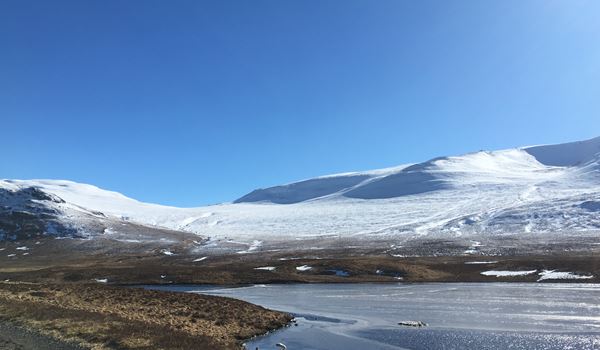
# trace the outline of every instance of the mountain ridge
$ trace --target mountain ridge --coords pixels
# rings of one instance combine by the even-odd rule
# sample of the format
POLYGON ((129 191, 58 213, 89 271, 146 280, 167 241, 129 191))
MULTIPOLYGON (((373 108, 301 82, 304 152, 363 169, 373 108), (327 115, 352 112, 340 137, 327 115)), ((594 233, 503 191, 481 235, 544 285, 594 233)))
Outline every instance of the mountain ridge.
MULTIPOLYGON (((193 208, 180 208, 140 202, 113 191, 106 191, 95 186, 63 180, 0 180, 0 189, 9 194, 31 188, 59 199, 62 203, 34 198, 29 191, 19 192, 25 204, 17 209, 3 196, 0 217, 12 231, 20 226, 9 223, 15 211, 28 211, 44 222, 42 215, 51 215, 45 222, 62 222, 64 231, 72 234, 73 230, 86 236, 119 237, 138 241, 140 234, 133 238, 127 236, 136 231, 157 231, 143 237, 156 240, 167 229, 191 236, 226 241, 248 242, 285 241, 315 237, 340 236, 355 239, 376 236, 380 239, 395 240, 401 237, 520 234, 525 233, 562 234, 569 235, 600 230, 600 180, 599 174, 600 142, 599 138, 557 145, 536 146, 495 151, 480 151, 457 156, 438 157, 424 162, 370 171, 329 175, 254 191, 231 203, 193 208)), ((48 226, 39 235, 60 235, 48 226)), ((15 237, 15 232, 0 232, 7 237, 15 237)))
POLYGON ((483 151, 467 153, 461 156, 451 156, 437 157, 424 162, 368 171, 328 175, 271 187, 257 189, 235 200, 234 203, 255 202, 265 201, 280 204, 291 204, 332 194, 344 190, 348 190, 347 196, 353 198, 367 199, 390 198, 405 195, 417 194, 442 189, 448 186, 441 180, 425 170, 434 166, 437 161, 441 161, 484 154, 492 155, 510 152, 520 152, 530 155, 543 165, 562 167, 581 165, 591 161, 600 154, 600 136, 588 140, 552 145, 541 145, 495 151, 483 151), (332 186, 329 191, 325 189, 326 183, 349 178, 359 179, 363 181, 353 182, 351 186, 332 186), (365 180, 376 180, 376 173, 387 175, 377 180, 377 184, 364 184, 374 188, 375 193, 370 192, 368 188, 355 188, 365 180), (311 197, 298 196, 297 189, 311 192, 310 184, 320 187, 320 191, 311 191, 319 194, 311 197))

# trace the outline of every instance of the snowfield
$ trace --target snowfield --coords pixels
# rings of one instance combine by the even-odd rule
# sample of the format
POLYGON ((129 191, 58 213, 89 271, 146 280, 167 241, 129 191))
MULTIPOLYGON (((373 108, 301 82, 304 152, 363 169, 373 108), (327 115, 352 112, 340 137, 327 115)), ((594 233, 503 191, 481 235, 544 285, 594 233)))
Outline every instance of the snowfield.
MULTIPOLYGON (((0 199, 4 207, 19 206, 9 193, 33 187, 58 199, 45 204, 58 212, 69 227, 80 228, 83 221, 110 220, 113 226, 102 228, 112 236, 122 230, 121 223, 131 223, 186 232, 215 240, 229 240, 242 243, 239 253, 259 252, 264 242, 308 239, 322 237, 374 238, 503 235, 512 234, 563 234, 576 235, 582 232, 600 232, 600 138, 566 144, 493 151, 481 151, 460 156, 442 157, 419 163, 372 171, 330 175, 254 191, 231 203, 195 208, 179 208, 145 203, 90 185, 58 180, 0 180, 0 199)), ((477 253, 479 246, 474 245, 468 250, 477 253)))

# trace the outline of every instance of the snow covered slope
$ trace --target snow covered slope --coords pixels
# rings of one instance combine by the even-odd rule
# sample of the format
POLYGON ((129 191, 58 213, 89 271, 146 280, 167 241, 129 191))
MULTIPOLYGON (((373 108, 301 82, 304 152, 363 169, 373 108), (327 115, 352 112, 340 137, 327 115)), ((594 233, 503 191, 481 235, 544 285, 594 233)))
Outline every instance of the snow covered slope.
MULTIPOLYGON (((251 202, 296 203, 311 199, 329 197, 333 195, 350 198, 369 199, 384 199, 458 189, 475 185, 528 183, 549 180, 565 173, 567 167, 557 168, 551 164, 545 165, 536 158, 538 156, 550 163, 574 162, 578 165, 588 164, 582 160, 593 160, 593 155, 578 156, 570 151, 572 144, 566 144, 567 151, 561 153, 562 148, 557 146, 542 146, 531 148, 472 153, 461 156, 436 158, 425 162, 389 169, 358 173, 334 175, 312 179, 286 185, 256 190, 235 201, 236 203, 251 202), (555 152, 546 151, 547 147, 555 152), (550 154, 558 154, 554 158, 550 154)), ((586 152, 590 147, 584 147, 586 152)))
MULTIPOLYGON (((158 242, 180 241, 187 237, 177 230, 169 230, 167 226, 156 225, 151 223, 152 214, 167 213, 160 208, 170 209, 162 206, 141 203, 114 192, 102 190, 94 186, 75 183, 70 181, 36 180, 27 181, 15 180, 0 180, 0 240, 7 239, 11 240, 36 239, 43 236, 90 238, 101 235, 114 240, 126 242, 158 242), (133 221, 128 218, 128 213, 134 213, 139 220, 133 221)), ((188 233, 186 236, 194 236, 196 240, 201 240, 196 236, 188 233)), ((178 208, 171 208, 177 212, 178 208)))
POLYGON ((524 148, 525 151, 535 157, 542 164, 550 166, 559 166, 563 167, 568 166, 579 166, 590 162, 597 161, 600 154, 600 137, 588 140, 554 145, 536 146, 524 148))
MULTIPOLYGON (((103 190, 94 186, 55 180, 0 180, 0 188, 10 191, 34 188, 63 200, 71 212, 76 210, 85 211, 87 216, 101 215, 114 220, 187 232, 213 238, 249 242, 249 249, 257 250, 261 242, 271 240, 288 241, 316 237, 334 237, 392 239, 402 236, 429 237, 443 236, 492 235, 532 233, 576 235, 581 232, 600 232, 600 137, 587 141, 495 151, 482 151, 459 156, 440 157, 422 163, 372 171, 331 175, 253 191, 232 203, 196 208, 177 208, 139 202, 117 193, 103 190)), ((52 207, 60 203, 48 203, 52 207)))

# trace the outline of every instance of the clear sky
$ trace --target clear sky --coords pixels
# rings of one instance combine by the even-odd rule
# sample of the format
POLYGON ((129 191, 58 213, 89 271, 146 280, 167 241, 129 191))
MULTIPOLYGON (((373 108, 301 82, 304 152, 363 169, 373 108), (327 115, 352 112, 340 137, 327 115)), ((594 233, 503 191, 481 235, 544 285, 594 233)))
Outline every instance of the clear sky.
POLYGON ((251 190, 330 173, 379 168, 471 151, 585 139, 600 135, 600 1, 505 0, 499 1, 320 0, 158 1, 147 0, 53 1, 4 0, 0 2, 0 178, 56 178, 94 184, 145 201, 182 206, 193 206, 232 200, 251 190))

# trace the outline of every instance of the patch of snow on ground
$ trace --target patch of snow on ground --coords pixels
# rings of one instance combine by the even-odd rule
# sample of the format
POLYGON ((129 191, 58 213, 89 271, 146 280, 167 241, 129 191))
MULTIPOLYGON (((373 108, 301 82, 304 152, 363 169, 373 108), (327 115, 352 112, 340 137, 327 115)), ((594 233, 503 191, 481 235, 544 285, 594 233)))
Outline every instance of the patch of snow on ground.
POLYGON ((469 255, 478 253, 478 248, 484 246, 478 241, 471 241, 471 243, 470 247, 466 250, 465 249, 464 254, 468 254, 469 255))
POLYGON ((16 250, 20 250, 24 251, 29 250, 29 248, 25 246, 20 246, 22 247, 17 247, 16 250))
POLYGON ((538 281, 546 280, 567 279, 590 279, 594 277, 595 276, 589 275, 578 275, 571 272, 559 272, 555 270, 543 270, 543 271, 539 273, 540 277, 538 281))
POLYGON ((205 256, 205 257, 198 258, 193 260, 193 262, 198 262, 206 260, 208 257, 205 256))
POLYGON ((258 240, 254 240, 249 246, 247 250, 236 252, 239 254, 245 254, 250 253, 256 251, 261 245, 262 247, 263 242, 258 240))
POLYGON ((277 268, 276 267, 270 266, 266 266, 262 267, 258 267, 254 268, 256 270, 258 270, 273 271, 277 268))
POLYGON ((493 264, 499 262, 497 261, 467 261, 469 262, 465 262, 465 264, 493 264))
POLYGON ((141 243, 141 241, 137 239, 117 239, 116 241, 127 243, 141 243))
POLYGON ((308 271, 312 269, 312 267, 307 265, 304 265, 296 267, 296 270, 301 272, 308 271))
POLYGON ((98 278, 94 279, 96 282, 101 283, 107 283, 108 281, 108 279, 106 278, 98 278))
POLYGON ((480 273, 485 276, 506 277, 523 276, 533 274, 537 272, 537 270, 517 271, 495 270, 488 270, 490 271, 485 271, 480 273))
POLYGON ((169 250, 166 250, 161 253, 165 254, 163 255, 172 256, 176 254, 174 253, 169 250))

